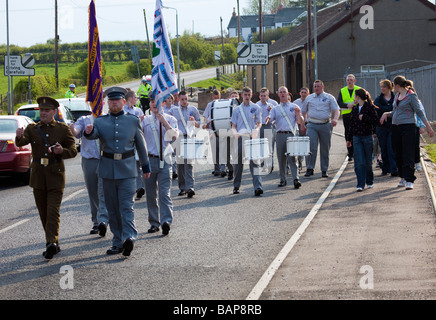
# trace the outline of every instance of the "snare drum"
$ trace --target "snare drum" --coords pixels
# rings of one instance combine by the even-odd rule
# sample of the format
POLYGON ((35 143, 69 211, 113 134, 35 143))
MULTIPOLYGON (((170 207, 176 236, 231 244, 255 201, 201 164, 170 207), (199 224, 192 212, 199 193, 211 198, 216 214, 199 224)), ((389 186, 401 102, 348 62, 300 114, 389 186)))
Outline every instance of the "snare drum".
POLYGON ((202 159, 206 158, 205 149, 205 142, 202 140, 190 138, 186 139, 181 139, 180 141, 180 145, 179 156, 185 159, 191 160, 192 159, 202 159))
POLYGON ((211 128, 218 136, 221 129, 226 131, 231 130, 231 119, 232 115, 233 107, 238 105, 236 99, 219 99, 212 102, 210 114, 211 122, 211 128))
POLYGON ((288 137, 287 140, 287 152, 286 154, 290 156, 306 156, 310 154, 310 140, 308 136, 297 136, 293 137, 288 137))
POLYGON ((263 138, 261 139, 252 139, 250 140, 248 139, 244 141, 244 146, 245 158, 251 160, 259 160, 266 159, 270 157, 268 138, 263 138))

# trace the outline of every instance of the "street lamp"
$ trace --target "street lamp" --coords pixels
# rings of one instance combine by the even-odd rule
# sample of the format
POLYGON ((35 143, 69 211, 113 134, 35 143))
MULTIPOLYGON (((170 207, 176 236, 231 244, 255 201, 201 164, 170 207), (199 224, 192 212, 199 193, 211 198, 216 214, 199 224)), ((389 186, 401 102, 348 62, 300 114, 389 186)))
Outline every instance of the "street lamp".
POLYGON ((176 8, 172 7, 162 6, 162 8, 171 9, 175 10, 176 12, 176 28, 177 46, 177 62, 178 82, 178 86, 179 92, 181 87, 180 82, 180 68, 179 49, 179 42, 178 23, 178 12, 176 8))

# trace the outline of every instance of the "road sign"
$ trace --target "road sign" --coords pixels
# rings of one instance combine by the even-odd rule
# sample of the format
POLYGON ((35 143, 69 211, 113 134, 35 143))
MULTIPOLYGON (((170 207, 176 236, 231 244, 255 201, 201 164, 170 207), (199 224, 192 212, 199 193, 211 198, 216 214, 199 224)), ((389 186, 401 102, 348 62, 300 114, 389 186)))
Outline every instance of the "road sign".
POLYGON ((237 51, 238 55, 237 62, 238 65, 268 65, 269 48, 267 43, 257 43, 249 45, 245 43, 246 44, 238 44, 237 51))
POLYGON ((221 60, 221 51, 215 51, 215 60, 221 60))
POLYGON ((133 45, 132 47, 131 45, 131 49, 132 59, 134 63, 140 63, 140 59, 138 47, 135 45, 133 45))
MULTIPOLYGON (((28 68, 25 66, 23 64, 21 55, 19 55, 9 56, 9 60, 7 54, 4 58, 5 63, 4 64, 4 75, 6 76, 10 75, 11 76, 34 76, 35 74, 35 70, 33 69, 28 68), (9 64, 10 62, 10 68, 9 66, 8 62, 9 64)), ((33 55, 31 59, 29 56, 26 56, 25 59, 26 64, 27 62, 27 66, 33 66, 34 62, 34 58, 32 63, 32 61, 33 55)))
POLYGON ((25 53, 22 59, 22 63, 23 67, 28 68, 32 67, 34 65, 35 61, 35 60, 34 56, 30 53, 25 53))

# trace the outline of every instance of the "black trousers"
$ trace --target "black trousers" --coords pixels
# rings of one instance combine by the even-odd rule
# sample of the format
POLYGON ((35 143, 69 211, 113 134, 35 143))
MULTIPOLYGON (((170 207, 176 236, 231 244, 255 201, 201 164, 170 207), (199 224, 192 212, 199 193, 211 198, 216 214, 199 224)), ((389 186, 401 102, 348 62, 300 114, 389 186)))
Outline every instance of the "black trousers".
POLYGON ((400 177, 405 179, 407 183, 408 182, 413 182, 417 179, 414 174, 415 170, 416 139, 416 124, 404 124, 402 125, 391 125, 392 141, 392 145, 400 177))
MULTIPOLYGON (((342 115, 345 132, 345 140, 347 139, 348 133, 350 129, 351 121, 351 113, 347 114, 342 115)), ((353 157, 354 151, 353 145, 350 146, 352 147, 347 147, 349 157, 353 157)))

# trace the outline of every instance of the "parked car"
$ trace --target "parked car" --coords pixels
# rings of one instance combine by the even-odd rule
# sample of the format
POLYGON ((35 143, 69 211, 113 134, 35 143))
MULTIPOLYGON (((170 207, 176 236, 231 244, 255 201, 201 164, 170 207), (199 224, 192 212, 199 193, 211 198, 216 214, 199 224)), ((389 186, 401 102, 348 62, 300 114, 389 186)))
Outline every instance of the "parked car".
POLYGON ((4 116, 0 116, 0 175, 12 175, 21 179, 22 179, 25 184, 29 183, 30 174, 31 154, 31 144, 26 145, 18 148, 15 144, 16 130, 20 127, 24 128, 31 123, 35 122, 27 116, 15 115, 4 116))
MULTIPOLYGON (((39 106, 38 104, 28 104, 20 107, 15 113, 15 115, 21 115, 26 116, 30 118, 35 122, 39 122, 40 119, 39 106)), ((62 104, 60 104, 55 115, 55 120, 66 123, 68 125, 74 123, 74 118, 72 114, 69 109, 62 104)), ((75 139, 77 149, 80 150, 81 139, 75 139)))
POLYGON ((64 105, 72 114, 75 122, 76 120, 82 116, 92 114, 92 109, 88 101, 87 102, 85 98, 66 98, 62 99, 56 99, 59 103, 64 105))

